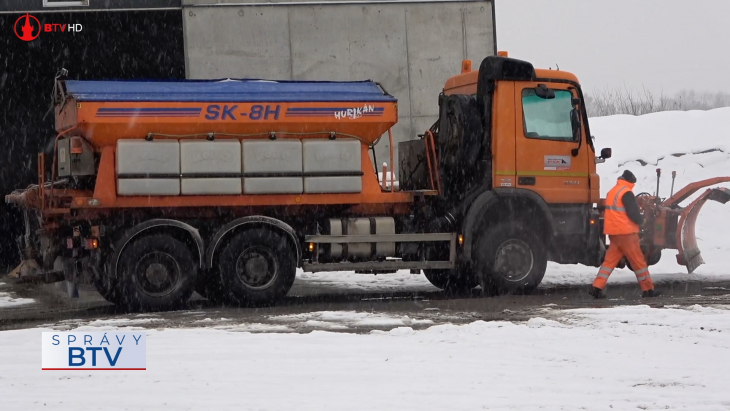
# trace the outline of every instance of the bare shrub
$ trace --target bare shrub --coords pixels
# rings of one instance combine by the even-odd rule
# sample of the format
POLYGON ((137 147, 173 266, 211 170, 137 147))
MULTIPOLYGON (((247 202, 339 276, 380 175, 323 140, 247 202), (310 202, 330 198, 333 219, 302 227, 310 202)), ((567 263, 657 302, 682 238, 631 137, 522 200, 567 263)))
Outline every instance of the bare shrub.
POLYGON ((656 94, 644 88, 637 92, 624 88, 619 88, 599 90, 585 94, 585 101, 589 117, 596 117, 620 114, 639 115, 663 111, 669 111, 708 110, 716 108, 730 106, 730 94, 722 92, 713 93, 705 92, 698 92, 694 90, 682 90, 671 97, 667 97, 664 93, 656 94))

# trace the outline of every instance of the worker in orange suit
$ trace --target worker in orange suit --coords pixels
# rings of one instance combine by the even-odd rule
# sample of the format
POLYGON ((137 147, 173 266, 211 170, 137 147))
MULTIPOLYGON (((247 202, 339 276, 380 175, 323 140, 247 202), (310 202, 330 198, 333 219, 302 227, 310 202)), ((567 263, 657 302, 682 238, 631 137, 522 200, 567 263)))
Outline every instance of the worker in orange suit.
POLYGON ((608 235, 610 244, 589 294, 596 298, 605 298, 605 288, 610 275, 622 258, 626 257, 634 271, 642 292, 642 297, 656 297, 661 294, 654 289, 646 261, 641 250, 638 233, 640 232, 639 228, 644 221, 632 190, 637 179, 629 170, 625 170, 622 176, 618 178, 616 186, 609 191, 606 197, 604 220, 604 234, 608 235))

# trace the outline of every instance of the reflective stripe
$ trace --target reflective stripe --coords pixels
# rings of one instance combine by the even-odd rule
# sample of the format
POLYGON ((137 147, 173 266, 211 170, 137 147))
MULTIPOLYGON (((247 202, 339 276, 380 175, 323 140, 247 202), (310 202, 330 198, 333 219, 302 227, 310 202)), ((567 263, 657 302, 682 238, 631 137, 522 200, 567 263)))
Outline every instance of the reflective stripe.
POLYGON ((649 275, 644 275, 646 276, 637 276, 637 280, 640 282, 645 281, 649 279, 649 275))
POLYGON ((613 202, 613 206, 616 207, 617 207, 618 203, 618 199, 620 198, 621 193, 622 193, 629 188, 627 187, 623 186, 625 187, 621 187, 614 197, 613 202))
POLYGON ((609 274, 607 274, 599 272, 597 276, 601 278, 609 279, 607 278, 609 278, 609 274))
POLYGON ((604 271, 610 274, 613 270, 613 269, 603 266, 602 265, 599 269, 599 271, 604 271))
POLYGON ((635 273, 637 276, 644 273, 648 271, 648 267, 646 268, 645 268, 635 271, 635 273))
POLYGON ((606 209, 618 212, 626 212, 625 208, 621 207, 618 207, 618 201, 622 193, 628 189, 628 187, 621 187, 618 191, 614 197, 612 206, 607 206, 605 207, 606 209))

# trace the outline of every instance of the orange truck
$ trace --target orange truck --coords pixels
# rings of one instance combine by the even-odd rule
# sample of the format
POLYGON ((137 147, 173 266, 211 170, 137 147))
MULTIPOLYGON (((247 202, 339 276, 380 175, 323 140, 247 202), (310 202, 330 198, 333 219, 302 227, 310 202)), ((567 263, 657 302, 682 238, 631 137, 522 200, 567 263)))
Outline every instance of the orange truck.
MULTIPOLYGON (((398 144, 398 159, 394 159, 391 129, 398 121, 397 101, 375 82, 324 82, 240 80, 151 82, 131 81, 70 81, 57 76, 54 91, 57 136, 51 170, 46 172, 44 154, 38 154, 39 183, 6 196, 6 201, 24 210, 25 232, 19 239, 22 262, 11 275, 21 281, 62 282, 71 296, 77 295, 79 283, 92 283, 107 300, 131 310, 170 309, 184 304, 195 290, 208 299, 244 304, 272 303, 288 293, 298 268, 308 272, 339 271, 386 273, 401 269, 421 270, 434 285, 450 292, 466 291, 478 285, 487 293, 530 292, 542 282, 548 260, 598 266, 605 250, 597 164, 611 156, 610 148, 596 156, 579 82, 574 75, 562 71, 534 69, 530 63, 500 55, 487 57, 476 71, 464 60, 461 73, 447 80, 442 94, 433 98, 440 107, 440 119, 419 138, 398 144), (382 170, 369 152, 384 135, 392 140, 389 163, 382 170), (398 179, 390 172, 398 160, 398 179)), ((684 209, 677 205, 697 190, 730 178, 720 178, 692 184, 672 197, 638 196, 647 221, 642 230, 642 247, 650 263, 656 264, 663 248, 679 249, 678 261, 692 270, 702 262, 694 236, 694 221, 701 205, 708 199, 728 202, 728 189, 710 188, 684 209)))

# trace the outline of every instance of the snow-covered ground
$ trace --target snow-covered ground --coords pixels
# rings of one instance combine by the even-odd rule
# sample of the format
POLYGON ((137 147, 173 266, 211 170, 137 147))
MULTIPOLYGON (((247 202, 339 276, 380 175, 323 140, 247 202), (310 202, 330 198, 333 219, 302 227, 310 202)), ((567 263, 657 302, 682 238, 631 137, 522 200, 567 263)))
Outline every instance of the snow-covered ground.
MULTIPOLYGON (((0 291, 0 309, 4 308, 13 307, 34 303, 34 299, 16 297, 8 292, 0 291)), ((0 282, 0 290, 6 287, 6 283, 0 282)))
MULTIPOLYGON (((728 355, 730 348, 730 309, 699 307, 659 309, 637 306, 616 308, 555 311, 545 308, 543 316, 523 323, 477 321, 467 325, 438 325, 419 332, 404 326, 368 334, 356 334, 315 331, 307 334, 287 333, 253 333, 205 328, 147 330, 147 371, 40 371, 40 350, 41 328, 0 332, 0 401, 3 410, 152 409, 306 409, 393 410, 397 409, 600 410, 654 409, 723 410, 730 408, 730 393, 727 389, 728 355)), ((324 313, 288 320, 359 321, 368 318, 364 313, 324 313)), ((95 331, 114 328, 102 324, 77 329, 95 331)), ((391 325, 403 324, 392 318, 391 325)))
POLYGON ((0 309, 10 307, 17 307, 17 306, 29 304, 35 301, 32 299, 17 297, 13 297, 10 293, 4 292, 0 292, 0 309))

